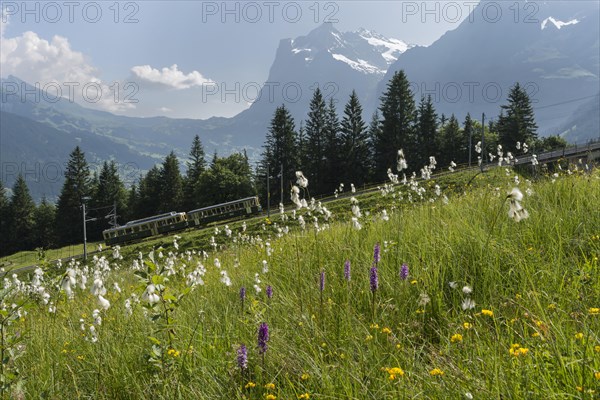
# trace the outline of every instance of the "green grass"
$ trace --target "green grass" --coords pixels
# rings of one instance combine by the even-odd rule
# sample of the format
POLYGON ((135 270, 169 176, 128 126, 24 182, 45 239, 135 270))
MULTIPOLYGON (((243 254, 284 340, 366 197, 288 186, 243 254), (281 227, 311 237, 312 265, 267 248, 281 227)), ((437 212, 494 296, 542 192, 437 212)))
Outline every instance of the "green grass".
MULTIPOLYGON (((326 205, 335 215, 325 230, 316 233, 311 218, 303 211, 308 227, 302 232, 294 219, 284 222, 274 214, 270 225, 261 220, 249 223, 245 236, 241 236, 240 222, 230 224, 235 242, 221 233, 216 236, 219 250, 214 252, 206 243, 214 231, 195 231, 182 234, 176 251, 171 238, 162 238, 121 249, 125 259, 111 263, 111 272, 103 273, 110 309, 101 312, 102 324, 96 326, 99 341, 91 343, 89 330, 98 301, 90 292, 93 279, 90 271, 87 290, 76 289, 73 301, 55 288, 61 277, 51 281, 53 266, 47 265, 47 287, 57 311, 49 314, 47 305, 28 301, 28 313, 5 329, 6 336, 18 332, 23 341, 4 368, 19 368, 19 381, 5 393, 9 397, 128 399, 132 398, 265 399, 268 393, 279 399, 295 399, 308 392, 311 399, 465 398, 467 392, 480 399, 562 398, 594 398, 600 390, 600 321, 591 308, 600 307, 599 257, 600 253, 600 174, 562 176, 554 182, 548 177, 534 184, 522 203, 531 217, 518 223, 508 219, 506 193, 514 184, 511 178, 498 171, 478 176, 465 194, 465 185, 473 175, 451 175, 454 182, 440 184, 450 199, 447 205, 440 198, 416 204, 406 202, 407 187, 397 187, 404 200, 375 192, 360 197, 360 207, 371 214, 362 218, 363 230, 354 230, 349 222, 350 199, 346 198, 326 205), (146 287, 130 268, 141 250, 146 261, 153 246, 158 266, 156 281, 166 278, 164 300, 153 309, 134 302, 133 315, 126 316, 124 302, 135 292, 139 298, 146 287), (200 261, 206 266, 205 285, 195 287, 173 307, 168 325, 163 318, 152 322, 151 315, 165 315, 165 310, 186 287, 186 277, 200 261), (378 290, 373 297, 368 281, 375 243, 382 245, 378 290), (262 321, 269 323, 270 339, 264 359, 257 352, 257 328, 262 321), (248 369, 243 375, 236 364, 236 351, 242 342, 248 346, 248 369), (233 282, 229 288, 220 282, 220 272, 212 262, 217 256, 233 282), (468 284, 476 309, 463 311, 461 304, 466 296, 461 289, 468 284), (154 342, 164 352, 155 364, 148 361, 154 342), (274 224, 291 226, 293 232, 278 238, 274 224), (352 261, 351 282, 343 280, 344 260, 352 261), (397 276, 402 263, 409 265, 410 277, 404 282, 397 276), (386 368, 400 367, 405 373, 391 381, 386 368), (515 357, 508 351, 515 343, 528 352, 515 357), (245 285, 248 294, 243 311, 239 296, 239 288, 245 285), (319 292, 319 272, 325 271, 325 291, 319 292), (382 222, 377 211, 386 208, 391 220, 382 222), (254 292, 255 272, 260 274, 260 294, 254 292), (266 299, 265 285, 273 285, 273 299, 266 299), (206 261, 191 253, 204 250, 210 253, 206 261), (262 273, 263 259, 268 261, 270 271, 262 273), (112 289, 115 282, 123 289, 120 294, 112 289), (438 368, 444 375, 432 376, 430 372, 438 368), (268 256, 265 242, 269 242, 273 253, 268 256), (163 268, 171 263, 173 275, 163 268)), ((28 297, 3 293, 5 305, 28 297)), ((326 224, 319 215, 320 228, 326 224)))

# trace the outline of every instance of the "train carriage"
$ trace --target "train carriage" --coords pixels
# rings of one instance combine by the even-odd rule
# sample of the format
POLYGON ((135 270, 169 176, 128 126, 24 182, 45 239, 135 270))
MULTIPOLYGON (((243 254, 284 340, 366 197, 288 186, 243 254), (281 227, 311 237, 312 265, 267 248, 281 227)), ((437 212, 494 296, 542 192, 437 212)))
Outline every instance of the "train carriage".
POLYGON ((188 217, 188 225, 191 227, 201 226, 218 220, 230 218, 238 216, 242 216, 255 214, 261 211, 261 208, 258 197, 254 196, 234 201, 219 204, 190 211, 187 213, 188 217))
POLYGON ((185 213, 172 212, 128 222, 124 225, 103 231, 103 236, 106 244, 111 245, 131 242, 160 234, 164 234, 173 231, 181 230, 187 228, 187 217, 185 213))
POLYGON ((245 216, 259 213, 262 210, 257 196, 250 197, 194 210, 187 213, 183 212, 172 212, 127 222, 125 225, 109 229, 103 231, 103 235, 106 245, 112 245, 126 243, 141 240, 148 237, 179 231, 187 228, 202 227, 211 222, 222 220, 239 216, 245 216))

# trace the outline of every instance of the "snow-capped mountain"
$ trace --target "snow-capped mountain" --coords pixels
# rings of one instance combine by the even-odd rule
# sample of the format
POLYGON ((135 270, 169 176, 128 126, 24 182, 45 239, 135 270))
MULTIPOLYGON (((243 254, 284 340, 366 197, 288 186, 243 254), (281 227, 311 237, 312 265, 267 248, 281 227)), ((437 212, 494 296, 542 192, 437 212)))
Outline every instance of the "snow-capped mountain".
POLYGON ((415 46, 396 39, 388 38, 373 31, 363 29, 353 32, 340 32, 332 24, 324 23, 304 36, 281 40, 265 86, 261 94, 251 107, 235 118, 270 121, 276 107, 285 103, 298 123, 306 118, 309 103, 316 87, 320 88, 326 99, 334 98, 340 112, 353 89, 365 100, 374 104, 369 98, 375 94, 376 86, 388 70, 389 66, 397 60, 400 55, 415 46))
POLYGON ((284 45, 291 45, 291 52, 297 60, 303 58, 306 64, 312 63, 316 57, 332 58, 334 60, 345 64, 356 71, 366 74, 378 74, 383 75, 391 64, 397 60, 399 55, 414 46, 397 39, 387 38, 377 33, 362 28, 355 32, 339 32, 330 24, 323 24, 322 26, 314 30, 307 35, 294 39, 288 39, 284 45))

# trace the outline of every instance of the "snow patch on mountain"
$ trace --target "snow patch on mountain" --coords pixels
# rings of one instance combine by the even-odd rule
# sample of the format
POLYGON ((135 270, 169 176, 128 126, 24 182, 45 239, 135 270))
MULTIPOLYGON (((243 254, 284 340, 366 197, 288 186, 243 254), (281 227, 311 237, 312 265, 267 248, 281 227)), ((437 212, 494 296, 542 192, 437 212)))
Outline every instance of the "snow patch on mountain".
POLYGON ((352 68, 360 72, 372 74, 372 73, 384 75, 386 71, 376 67, 370 64, 366 61, 359 58, 355 61, 348 58, 340 54, 332 53, 333 58, 339 61, 343 62, 347 64, 352 68))
POLYGON ((366 30, 361 28, 358 32, 359 36, 366 40, 371 45, 380 50, 382 55, 388 64, 390 64, 396 61, 400 55, 410 48, 414 47, 414 45, 408 44, 400 40, 393 38, 386 38, 380 35, 375 32, 366 30))
POLYGON ((544 30, 549 22, 554 25, 557 29, 561 29, 564 26, 573 25, 579 23, 579 20, 575 19, 565 22, 558 20, 552 17, 547 17, 549 18, 544 19, 541 24, 541 29, 544 30))

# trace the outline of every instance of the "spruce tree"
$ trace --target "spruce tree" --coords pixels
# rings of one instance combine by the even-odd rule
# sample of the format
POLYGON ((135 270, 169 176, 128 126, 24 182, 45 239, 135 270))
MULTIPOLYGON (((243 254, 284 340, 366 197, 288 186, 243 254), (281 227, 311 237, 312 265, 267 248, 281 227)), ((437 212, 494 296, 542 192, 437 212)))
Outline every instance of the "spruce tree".
POLYGON ((158 214, 160 209, 161 183, 162 185, 161 176, 161 169, 155 164, 140 181, 139 186, 139 198, 135 212, 136 217, 135 219, 143 218, 158 214))
POLYGON ((442 130, 440 141, 440 153, 438 159, 437 157, 438 166, 447 167, 451 161, 455 161, 460 155, 459 149, 463 143, 462 134, 459 123, 453 113, 447 123, 442 130))
POLYGON ((29 250, 33 248, 35 243, 34 232, 34 226, 35 204, 32 199, 28 187, 23 177, 20 173, 12 189, 12 195, 9 205, 9 224, 8 235, 10 236, 8 248, 12 252, 24 250, 29 250))
POLYGON ((65 181, 59 196, 56 214, 56 222, 59 244, 70 244, 82 241, 83 237, 82 203, 87 200, 91 193, 91 183, 89 167, 85 159, 85 155, 77 145, 70 155, 65 172, 65 181))
POLYGON ((307 140, 306 131, 303 121, 300 121, 300 127, 299 125, 295 146, 297 154, 298 169, 302 171, 306 171, 306 166, 308 163, 307 140))
POLYGON ((53 204, 48 202, 44 196, 34 214, 34 239, 35 243, 34 246, 46 249, 52 248, 56 246, 56 232, 55 228, 56 208, 53 204))
POLYGON ((508 96, 508 104, 501 106, 501 114, 497 123, 497 128, 500 144, 508 151, 515 151, 517 142, 532 144, 537 138, 537 126, 532 106, 528 95, 525 89, 521 87, 517 82, 511 89, 508 96))
MULTIPOLYGON (((299 155, 297 149, 297 136, 294 121, 288 109, 283 105, 277 108, 271 121, 264 146, 263 157, 261 163, 261 177, 257 180, 259 193, 265 193, 266 189, 266 181, 267 177, 266 172, 267 164, 269 167, 269 186, 272 193, 279 192, 281 170, 283 170, 283 190, 286 194, 291 184, 295 183, 295 173, 299 166, 299 155)), ((275 200, 280 201, 279 196, 275 196, 275 200)))
POLYGON ((180 173, 179 162, 173 150, 165 159, 162 165, 160 176, 159 208, 159 212, 181 211, 180 209, 182 204, 183 192, 182 178, 180 173))
POLYGON ((325 138, 327 134, 327 112, 326 105, 321 92, 318 86, 310 102, 308 117, 306 121, 306 126, 307 144, 306 148, 307 154, 307 164, 303 172, 310 182, 312 195, 322 193, 324 183, 323 176, 325 169, 325 138))
POLYGON ((382 134, 382 130, 381 127, 382 125, 379 113, 376 109, 372 115, 367 132, 368 132, 369 156, 369 172, 367 181, 372 182, 376 181, 375 177, 376 159, 377 153, 376 146, 382 134))
POLYGON ((381 98, 380 108, 382 116, 381 132, 375 144, 375 167, 376 181, 385 179, 387 169, 395 166, 397 162, 397 151, 403 148, 410 170, 418 151, 414 133, 415 129, 416 113, 414 99, 406 76, 404 71, 396 71, 388 84, 387 89, 381 98))
POLYGON ((323 185, 322 190, 325 192, 332 192, 338 185, 342 179, 340 167, 341 160, 344 155, 340 153, 340 124, 335 105, 335 100, 330 98, 326 111, 326 127, 324 141, 324 158, 323 185))
POLYGON ((127 201, 127 192, 118 172, 117 164, 113 161, 109 162, 105 161, 98 176, 98 181, 94 190, 92 203, 93 207, 98 208, 100 212, 97 216, 99 219, 95 226, 98 233, 90 229, 90 239, 100 238, 99 233, 110 226, 110 221, 103 217, 116 205, 117 219, 117 223, 122 223, 126 222, 123 217, 126 213, 127 201))
POLYGON ((479 140, 477 138, 479 134, 475 131, 475 127, 469 113, 467 113, 463 125, 463 136, 464 140, 462 146, 464 150, 456 163, 465 163, 470 162, 470 165, 472 165, 474 161, 477 161, 477 154, 474 149, 476 144, 479 140))
POLYGON ((183 206, 185 210, 191 210, 199 208, 199 202, 194 195, 195 187, 198 183, 199 178, 206 168, 205 151, 198 135, 195 135, 191 147, 189 155, 189 160, 186 162, 187 170, 186 176, 183 182, 183 206))
POLYGON ((5 255, 8 251, 8 241, 10 237, 8 233, 9 223, 8 224, 9 214, 9 199, 6 192, 7 192, 2 181, 0 179, 0 255, 5 255))
POLYGON ((418 110, 418 117, 416 130, 417 140, 416 163, 415 167, 422 166, 427 164, 430 156, 439 157, 440 153, 438 146, 438 140, 437 135, 438 131, 437 120, 437 116, 430 95, 426 98, 422 96, 418 110))
POLYGON ((340 182, 349 183, 353 183, 357 186, 363 185, 367 182, 370 170, 370 161, 371 155, 369 143, 369 133, 363 120, 362 115, 362 107, 355 91, 353 90, 348 101, 345 106, 344 113, 341 124, 340 153, 344 155, 342 158, 340 168, 341 177, 340 182))

